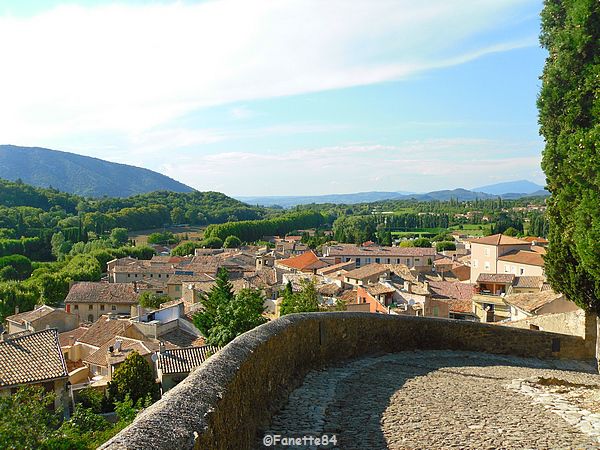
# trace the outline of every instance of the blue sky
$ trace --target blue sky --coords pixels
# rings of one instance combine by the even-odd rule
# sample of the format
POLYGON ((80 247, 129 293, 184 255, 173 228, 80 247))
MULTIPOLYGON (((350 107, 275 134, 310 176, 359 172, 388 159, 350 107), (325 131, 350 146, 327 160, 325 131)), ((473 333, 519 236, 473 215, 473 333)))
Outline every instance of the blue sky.
POLYGON ((219 0, 201 2, 137 1, 127 2, 0 1, 0 57, 8 69, 0 72, 0 143, 53 148, 157 170, 200 190, 217 190, 232 195, 304 195, 366 191, 423 191, 480 185, 523 178, 545 184, 539 165, 543 141, 539 138, 535 105, 545 54, 538 44, 540 1, 510 0, 446 0, 442 1, 374 0, 287 1, 219 0))

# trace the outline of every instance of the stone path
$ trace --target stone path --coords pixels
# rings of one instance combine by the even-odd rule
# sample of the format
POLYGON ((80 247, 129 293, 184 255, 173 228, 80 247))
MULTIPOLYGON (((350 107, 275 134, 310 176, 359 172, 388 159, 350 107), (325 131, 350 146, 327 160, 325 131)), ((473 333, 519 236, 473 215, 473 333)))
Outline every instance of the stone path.
POLYGON ((273 446, 268 448, 413 449, 454 448, 495 449, 575 449, 600 448, 600 415, 587 410, 600 398, 600 376, 590 373, 594 368, 581 362, 536 360, 468 352, 436 351, 416 351, 359 359, 341 366, 310 372, 300 387, 291 393, 287 405, 274 417, 267 433, 295 437, 306 435, 336 435, 338 445, 320 446, 273 446))

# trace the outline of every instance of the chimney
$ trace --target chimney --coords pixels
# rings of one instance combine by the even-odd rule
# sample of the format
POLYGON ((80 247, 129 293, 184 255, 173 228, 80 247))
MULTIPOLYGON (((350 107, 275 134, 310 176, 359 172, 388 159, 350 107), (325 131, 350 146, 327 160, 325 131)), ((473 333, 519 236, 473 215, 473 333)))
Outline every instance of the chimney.
POLYGON ((19 314, 19 306, 17 305, 15 305, 15 314, 19 314))
POLYGON ((412 291, 412 286, 410 282, 411 281, 404 281, 404 290, 409 293, 413 292, 412 291))
POLYGON ((137 285, 137 281, 135 281, 133 282, 134 286, 134 290, 136 293, 139 292, 138 286, 137 285))
POLYGON ((429 292, 429 283, 428 281, 424 281, 424 287, 427 292, 429 292))
POLYGON ((73 335, 69 335, 68 341, 68 345, 71 346, 73 346, 75 343, 75 336, 73 335))
POLYGON ((159 344, 159 353, 164 353, 166 349, 165 350, 165 346, 164 342, 161 341, 159 344))

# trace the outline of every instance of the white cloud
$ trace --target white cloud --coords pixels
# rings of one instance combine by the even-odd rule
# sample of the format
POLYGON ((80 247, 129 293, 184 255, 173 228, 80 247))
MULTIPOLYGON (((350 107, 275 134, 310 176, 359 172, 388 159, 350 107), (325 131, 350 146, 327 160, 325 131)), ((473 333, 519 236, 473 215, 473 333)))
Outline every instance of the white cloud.
MULTIPOLYGON (((28 18, 0 17, 0 120, 3 142, 40 145, 72 135, 93 132, 123 133, 134 138, 201 107, 268 97, 291 95, 399 79, 427 70, 463 63, 486 54, 534 44, 534 37, 522 36, 513 41, 475 40, 494 28, 506 27, 517 20, 522 7, 538 3, 528 0, 445 0, 416 2, 412 0, 289 0, 216 0, 196 4, 180 3, 130 6, 115 4, 94 7, 64 6, 28 18), (478 47, 466 43, 475 41, 489 43, 478 47)), ((174 129, 170 138, 180 142, 200 142, 223 138, 217 133, 174 129)), ((230 111, 233 117, 248 117, 250 110, 242 108, 230 111)))
POLYGON ((163 172, 201 190, 214 189, 237 195, 307 195, 337 192, 341 193, 377 190, 386 191, 427 191, 479 185, 490 182, 524 178, 539 182, 543 180, 540 169, 539 142, 499 142, 491 140, 464 138, 453 138, 403 142, 396 145, 359 144, 296 150, 285 153, 245 152, 229 152, 184 158, 163 166, 163 172), (493 155, 482 159, 481 155, 493 155))

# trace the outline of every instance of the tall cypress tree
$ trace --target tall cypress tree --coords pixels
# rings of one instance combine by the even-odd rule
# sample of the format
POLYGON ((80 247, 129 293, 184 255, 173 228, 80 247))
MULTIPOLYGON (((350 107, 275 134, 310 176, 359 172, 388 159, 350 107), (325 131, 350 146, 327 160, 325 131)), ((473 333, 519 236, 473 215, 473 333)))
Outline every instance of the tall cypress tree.
POLYGON ((547 185, 551 195, 548 204, 549 236, 550 244, 545 260, 546 273, 552 286, 586 309, 600 311, 600 70, 600 2, 596 0, 545 0, 542 19, 541 45, 549 51, 542 77, 542 86, 538 101, 540 132, 545 139, 542 166, 547 178, 547 185))

